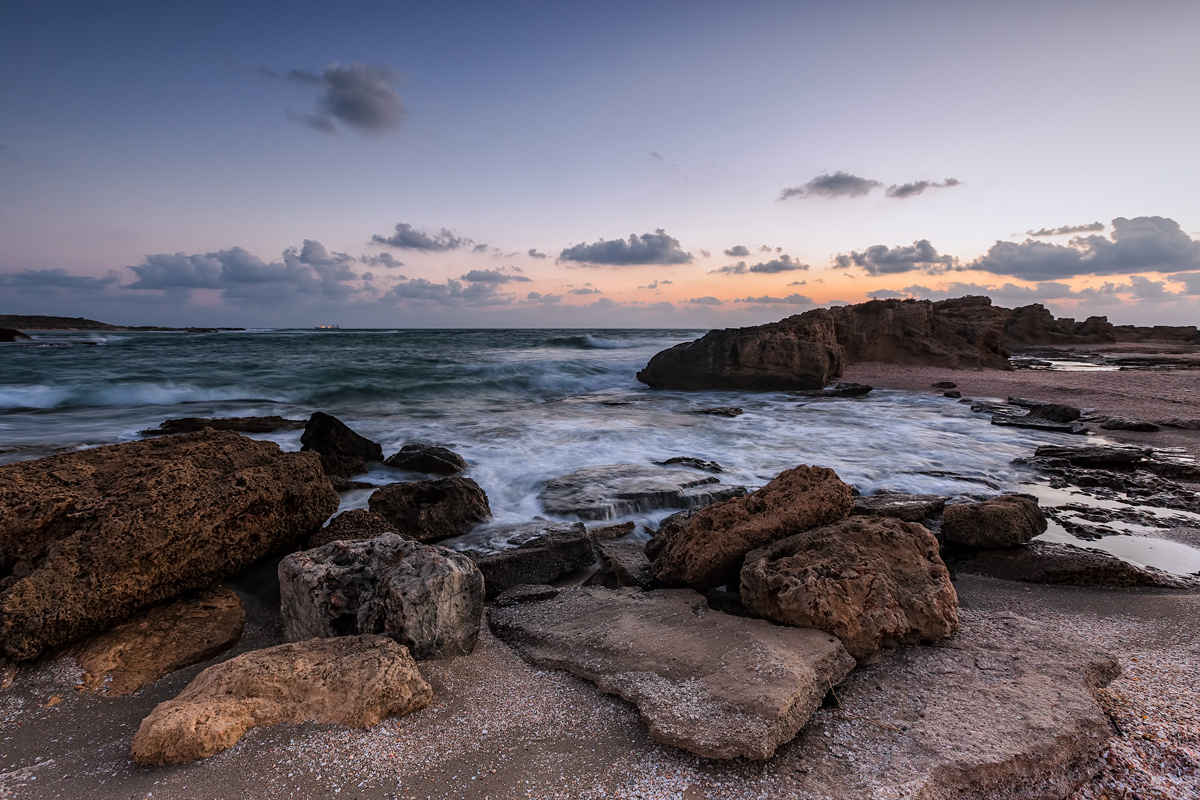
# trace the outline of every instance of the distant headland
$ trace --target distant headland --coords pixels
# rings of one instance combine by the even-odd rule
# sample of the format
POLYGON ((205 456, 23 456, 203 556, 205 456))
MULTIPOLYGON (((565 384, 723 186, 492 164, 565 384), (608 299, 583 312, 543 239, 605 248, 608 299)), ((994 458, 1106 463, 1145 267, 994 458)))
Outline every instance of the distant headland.
POLYGON ((172 327, 150 326, 120 326, 84 318, 41 315, 0 315, 0 329, 47 331, 129 331, 194 332, 239 331, 245 328, 223 327, 172 327))

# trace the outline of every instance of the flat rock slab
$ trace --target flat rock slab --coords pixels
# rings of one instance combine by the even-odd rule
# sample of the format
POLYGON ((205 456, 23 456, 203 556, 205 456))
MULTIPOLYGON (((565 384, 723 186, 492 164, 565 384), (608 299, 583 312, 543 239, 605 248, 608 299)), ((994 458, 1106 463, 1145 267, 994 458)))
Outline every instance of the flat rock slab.
POLYGON ((1122 587, 1152 587, 1178 589, 1200 588, 1200 578, 1175 575, 1157 569, 1137 566, 1101 550, 1054 542, 1035 541, 1024 547, 977 550, 952 564, 955 571, 1023 582, 1087 586, 1122 587))
POLYGON ((1088 428, 1080 422, 1057 422, 1033 416, 1014 416, 1002 414, 994 414, 991 419, 991 425, 1019 427, 1080 435, 1088 433, 1088 428))
POLYGON ((538 496, 546 512, 558 516, 574 516, 588 520, 606 520, 641 511, 669 508, 679 509, 704 506, 744 494, 745 488, 720 484, 716 478, 699 472, 648 465, 623 464, 592 467, 550 480, 538 496))
POLYGON ((918 522, 941 514, 949 497, 937 495, 925 495, 898 493, 878 493, 873 495, 855 497, 852 515, 890 517, 909 522, 918 522))
POLYGON ((143 435, 161 435, 194 432, 208 428, 250 433, 266 433, 278 430, 290 430, 303 429, 308 421, 287 419, 277 415, 271 416, 198 418, 194 417, 167 419, 158 428, 142 431, 143 435))
POLYGON ((601 566, 587 581, 585 585, 612 588, 634 587, 649 589, 654 583, 650 575, 650 562, 645 552, 643 543, 638 541, 598 541, 595 546, 600 558, 601 566))
POLYGON ((136 692, 172 672, 208 659, 231 647, 240 639, 245 623, 245 611, 238 595, 228 588, 216 587, 146 610, 104 632, 68 648, 65 653, 86 671, 82 682, 87 690, 117 696, 136 692))
POLYGON ((571 523, 536 520, 526 523, 489 526, 471 531, 456 548, 472 560, 484 576, 486 597, 490 599, 520 584, 546 584, 583 567, 591 566, 597 559, 593 542, 583 523, 571 523))
POLYGON ((834 637, 814 629, 786 628, 762 621, 730 616, 709 608, 703 596, 689 590, 635 591, 584 587, 565 590, 545 600, 532 593, 492 607, 487 616, 494 632, 536 667, 564 669, 636 705, 654 740, 709 758, 769 759, 780 745, 792 739, 818 709, 830 686, 840 683, 856 663, 834 637))

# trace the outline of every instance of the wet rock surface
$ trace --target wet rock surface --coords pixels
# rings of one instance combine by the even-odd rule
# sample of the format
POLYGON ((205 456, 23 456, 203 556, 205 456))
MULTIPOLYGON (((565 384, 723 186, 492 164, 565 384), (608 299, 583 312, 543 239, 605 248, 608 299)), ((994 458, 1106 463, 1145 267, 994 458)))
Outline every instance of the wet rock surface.
POLYGON ((855 664, 835 638, 817 630, 776 626, 766 622, 731 616, 708 608, 703 596, 688 590, 635 591, 577 587, 548 598, 495 606, 487 612, 492 631, 531 663, 542 668, 565 669, 636 705, 654 740, 709 758, 769 759, 780 745, 792 739, 819 707, 830 686, 841 682, 855 664))
POLYGON ((874 387, 863 384, 844 382, 839 382, 833 386, 818 390, 810 390, 797 393, 803 396, 810 397, 841 398, 861 397, 869 394, 874 387))
POLYGON ((1028 544, 1033 538, 1047 531, 1047 519, 1035 499, 1019 495, 1003 495, 976 503, 963 503, 946 507, 943 516, 942 532, 946 541, 951 544, 975 547, 1015 547, 1028 544))
POLYGON ((871 495, 854 497, 853 515, 858 515, 894 518, 909 522, 918 522, 941 514, 949 497, 938 495, 927 495, 881 492, 871 495))
POLYGON ((1038 583, 1106 587, 1148 587, 1178 589, 1200 588, 1200 580, 1192 576, 1178 576, 1159 570, 1132 564, 1103 551, 1064 543, 1035 541, 1025 547, 977 550, 953 559, 951 565, 956 572, 983 575, 1008 580, 1038 583))
POLYGON ((368 500, 369 508, 389 521, 401 535, 426 543, 461 535, 491 518, 491 512, 486 493, 473 479, 459 477, 450 477, 435 480, 393 483, 376 490, 368 500))
POLYGON ((193 432, 208 428, 249 433, 265 433, 281 430, 293 430, 305 428, 306 420, 294 420, 275 415, 269 416, 235 417, 216 417, 212 418, 192 417, 167 419, 157 428, 141 431, 145 435, 160 435, 193 432))
POLYGON ((429 474, 446 475, 454 475, 468 468, 467 462, 458 454, 446 448, 428 444, 415 443, 403 446, 400 451, 386 459, 384 463, 391 467, 429 474))
POLYGON ((29 336, 18 330, 6 328, 0 328, 0 342, 7 343, 30 339, 29 336))
POLYGON ((403 715, 429 705, 433 693, 406 649, 384 636, 356 636, 336 639, 317 639, 252 651, 206 669, 174 699, 160 704, 142 723, 133 739, 132 756, 138 763, 150 765, 174 764, 209 757, 232 746, 251 728, 311 721, 366 728, 391 715, 403 715))
POLYGON ((526 523, 491 526, 483 531, 473 531, 470 538, 484 537, 484 545, 468 546, 461 551, 475 563, 485 578, 486 597, 490 599, 509 589, 522 584, 546 584, 578 569, 590 566, 597 560, 592 540, 583 523, 554 522, 539 520, 526 523))
POLYGON ((605 520, 636 512, 664 508, 687 508, 707 505, 744 494, 744 487, 720 484, 717 478, 697 472, 647 465, 625 464, 592 467, 550 480, 538 497, 547 513, 557 516, 575 516, 587 520, 605 520))
POLYGON ((307 548, 315 548, 339 540, 353 541, 371 539, 386 533, 398 533, 397 528, 381 514, 367 509, 353 509, 338 514, 324 527, 315 532, 309 539, 307 548))
POLYGON ((630 587, 649 589, 653 587, 654 583, 649 571, 650 563, 642 543, 633 541, 601 541, 595 546, 601 562, 600 568, 583 585, 600 586, 612 589, 630 587))
POLYGON ((314 412, 306 424, 301 439, 302 451, 314 451, 320 455, 323 467, 328 474, 347 478, 367 471, 366 462, 383 460, 382 446, 358 434, 337 418, 319 411, 314 412))
POLYGON ((704 408, 694 409, 691 413, 713 416, 718 416, 732 418, 740 416, 744 413, 743 409, 739 407, 729 406, 717 406, 704 408))
POLYGON ((7 655, 18 660, 32 658, 50 648, 103 630, 140 610, 227 579, 269 553, 283 551, 306 539, 337 507, 338 499, 313 454, 281 452, 277 444, 252 440, 232 432, 205 431, 120 444, 0 466, 0 640, 7 655))
POLYGON ((747 553, 740 577, 742 603, 754 614, 791 626, 816 628, 836 635, 852 656, 864 660, 882 647, 937 642, 953 634, 958 628, 957 598, 934 535, 918 524, 893 519, 858 516, 791 536, 747 553))
POLYGON ((721 473, 723 469, 720 464, 714 461, 707 461, 699 458, 691 457, 681 457, 677 456, 655 463, 662 466, 681 466, 703 471, 717 473, 721 473))
POLYGON ((285 635, 289 641, 366 634, 383 634, 403 644, 416 660, 454 657, 472 652, 478 637, 483 605, 484 577, 467 556, 442 547, 425 545, 393 534, 385 534, 370 540, 351 542, 340 541, 286 556, 279 564, 280 599, 285 635))
MULTIPOLYGON (((1104 501, 1114 501, 1126 506, 1139 505, 1196 513, 1200 513, 1200 496, 1196 484, 1200 479, 1200 466, 1184 454, 1161 449, 1113 446, 1087 446, 1081 447, 1041 446, 1032 458, 1021 459, 1016 462, 1030 465, 1048 477, 1050 485, 1055 488, 1073 487, 1104 501)), ((1160 527, 1150 515, 1144 515, 1150 527, 1160 527)))
POLYGON ((1156 432, 1160 430, 1160 426, 1154 423, 1144 420, 1121 417, 1110 416, 1103 419, 1100 423, 1099 428, 1106 430, 1121 430, 1143 432, 1156 432))

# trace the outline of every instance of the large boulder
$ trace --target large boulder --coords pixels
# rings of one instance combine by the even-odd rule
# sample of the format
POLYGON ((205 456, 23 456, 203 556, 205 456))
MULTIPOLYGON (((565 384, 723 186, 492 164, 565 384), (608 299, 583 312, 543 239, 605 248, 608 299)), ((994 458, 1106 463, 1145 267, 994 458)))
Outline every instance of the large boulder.
POLYGON ((251 728, 311 722, 368 728, 388 716, 404 715, 429 705, 433 693, 406 649, 385 636, 356 636, 333 639, 317 639, 252 651, 203 670, 176 698, 160 704, 144 719, 134 737, 131 755, 136 762, 148 765, 168 765, 209 757, 231 747, 251 728))
POLYGON ((379 513, 366 509, 352 509, 341 513, 331 519, 327 525, 314 533, 309 539, 307 546, 311 549, 339 540, 352 541, 371 539, 386 533, 399 533, 394 525, 379 513))
POLYGON ((952 505, 945 508, 943 518, 943 534, 947 543, 974 547, 1014 547, 1027 544, 1034 538, 1047 530, 1048 523, 1036 500, 1020 495, 1003 495, 980 502, 952 505))
POLYGON ((731 616, 709 608, 701 595, 688 590, 661 590, 648 592, 582 587, 562 591, 531 592, 524 586, 509 603, 506 595, 488 611, 491 629, 530 663, 543 668, 567 670, 636 705, 654 740, 709 758, 726 759, 741 757, 757 760, 770 758, 780 745, 792 739, 819 707, 829 688, 843 681, 855 663, 835 638, 814 629, 787 628, 762 621, 731 616))
POLYGON ((940 641, 958 629, 957 598, 935 537, 921 525, 889 518, 855 517, 785 538, 747 554, 740 576, 742 603, 754 614, 789 625, 824 630, 837 636, 855 659, 865 659, 884 647, 940 641))
POLYGON ((721 484, 715 477, 694 471, 636 464, 621 464, 591 467, 549 480, 538 497, 546 512, 558 516, 574 516, 588 520, 605 520, 643 511, 665 508, 686 508, 702 506, 745 494, 744 487, 721 484))
POLYGON ((427 543, 464 534, 477 525, 490 519, 491 512, 486 493, 473 479, 458 477, 450 477, 434 480, 393 483, 376 490, 368 500, 369 507, 393 525, 400 534, 427 543))
POLYGON ((251 440, 233 432, 207 431, 126 443, 0 466, 0 642, 5 653, 16 660, 29 659, 50 648, 102 630, 140 610, 232 577, 266 554, 291 548, 320 526, 337 507, 338 500, 314 453, 283 453, 276 443, 251 440))
POLYGON ((335 541, 321 547, 288 555, 279 564, 280 599, 285 635, 289 641, 361 634, 384 634, 405 645, 417 660, 455 657, 472 652, 477 641, 482 613, 484 578, 468 557, 445 548, 426 545, 388 533, 375 538, 361 541, 335 541))
POLYGON ((386 459, 384 463, 390 467, 429 474, 453 475, 465 470, 468 466, 465 460, 458 454, 444 447, 419 443, 404 445, 400 451, 386 459))
POLYGON ((684 586, 705 590, 734 580, 747 552, 813 527, 831 523, 847 517, 853 509, 851 489, 830 469, 802 465, 785 471, 755 493, 704 508, 679 524, 662 526, 651 542, 651 576, 665 585, 684 586))
POLYGON ((317 411, 313 413, 305 426, 301 437, 302 451, 314 451, 320 455, 323 467, 329 475, 346 478, 366 471, 366 462, 383 461, 382 445, 360 435, 334 416, 317 411))
POLYGON ((593 540, 582 523, 555 522, 537 520, 532 522, 493 526, 480 533, 478 529, 471 534, 472 540, 479 536, 481 540, 466 546, 462 552, 472 559, 484 576, 486 597, 490 599, 511 588, 523 584, 545 584, 581 568, 591 566, 596 560, 593 540))

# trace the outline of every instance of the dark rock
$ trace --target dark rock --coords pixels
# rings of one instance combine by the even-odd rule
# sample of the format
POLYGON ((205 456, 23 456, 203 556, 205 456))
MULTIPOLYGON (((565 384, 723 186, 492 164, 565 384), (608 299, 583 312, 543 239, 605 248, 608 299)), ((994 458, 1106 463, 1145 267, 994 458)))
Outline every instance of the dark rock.
POLYGON ((977 574, 1008 580, 1036 583, 1107 587, 1147 587, 1183 589, 1200 587, 1200 583, 1193 577, 1178 576, 1153 568, 1137 566, 1101 550, 1080 547, 1065 543, 1034 541, 1026 547, 976 550, 950 563, 956 573, 977 574))
POLYGON ((949 398, 954 399, 958 399, 962 398, 961 392, 956 390, 948 390, 943 393, 943 396, 949 398))
POLYGON ((957 598, 947 570, 940 557, 937 539, 921 525, 893 519, 858 516, 782 539, 747 554, 740 574, 741 598, 747 609, 756 615, 801 628, 813 627, 836 635, 854 658, 865 659, 884 647, 941 641, 958 629, 957 598))
POLYGON ((1117 342, 1131 342, 1166 341, 1188 343, 1200 343, 1200 330, 1195 326, 1142 326, 1122 325, 1113 327, 1117 342))
POLYGON ((677 465, 720 474, 723 470, 720 464, 714 461, 706 461, 702 459, 693 457, 671 457, 663 461, 654 463, 663 466, 677 465))
POLYGON ((945 508, 943 516, 943 536, 948 543, 973 547, 1016 547, 1027 544, 1034 538, 1047 530, 1047 519, 1035 500, 1023 495, 1003 495, 980 502, 952 505, 945 508))
POLYGON ((461 535, 466 533, 477 525, 490 519, 491 513, 486 493, 473 479, 459 477, 450 477, 435 480, 393 483, 376 490, 368 500, 369 508, 389 521, 401 535, 426 543, 461 535))
POLYGON ((720 484, 716 478, 696 472, 645 465, 624 464, 592 467, 550 480, 538 497, 547 513, 557 516, 574 516, 588 520, 611 519, 636 512, 665 508, 685 508, 706 505, 745 493, 745 488, 720 484))
POLYGON ((217 417, 213 418, 189 417, 164 420, 158 428, 141 431, 145 435, 175 434, 199 431, 208 428, 249 433, 265 433, 280 430, 292 430, 304 428, 307 424, 305 420, 297 420, 287 419, 277 415, 269 416, 235 417, 217 417))
POLYGON ((1031 408, 1028 413, 1029 417, 1060 423, 1067 423, 1077 421, 1080 416, 1080 409, 1070 406, 1050 403, 1031 408))
POLYGON ((733 418, 741 415, 745 412, 740 407, 728 406, 713 407, 694 409, 690 412, 692 413, 733 418))
POLYGON ((1159 425, 1143 420, 1118 417, 1110 417, 1101 423, 1099 427, 1106 430, 1122 430, 1140 432, 1155 432, 1160 430, 1159 425))
POLYGON ((948 381, 939 381, 931 384, 931 388, 949 390, 957 388, 956 383, 948 381))
POLYGON ((816 390, 812 390, 799 393, 805 396, 814 397, 845 398, 865 396, 871 392, 874 387, 862 384, 844 382, 840 382, 832 387, 816 390))
POLYGON ((881 492, 871 495, 854 497, 853 515, 859 515, 894 518, 909 522, 918 522, 930 517, 941 515, 949 497, 936 495, 923 495, 881 492))
POLYGON ((739 591, 735 591, 722 587, 718 587, 705 592, 706 601, 713 610, 739 617, 750 617, 754 616, 744 605, 739 591))
POLYGON ((379 513, 365 509, 352 509, 337 515, 325 526, 311 536, 308 543, 308 548, 316 548, 334 541, 356 541, 374 538, 385 533, 399 533, 393 524, 379 513))
POLYGON ((551 599, 558 596, 563 590, 559 588, 547 585, 521 585, 508 590, 499 595, 494 602, 494 607, 507 607, 525 603, 551 599))
POLYGON ((1088 430, 1086 426, 1078 422, 1061 423, 1048 420, 1029 415, 1023 416, 1014 416, 1003 414, 992 415, 991 425, 1020 427, 1079 435, 1087 434, 1088 430))
POLYGON ((103 630, 140 610, 225 580, 269 553, 283 551, 306 539, 337 508, 338 499, 313 454, 282 452, 276 443, 256 441, 232 432, 208 431, 125 443, 0 466, 0 640, 6 653, 17 660, 33 658, 48 648, 103 630))
MULTIPOLYGON (((328 475, 331 484, 338 494, 363 489, 369 489, 378 488, 379 484, 366 481, 357 480, 353 480, 335 475, 328 475)), ((322 463, 324 466, 326 457, 322 457, 322 463)), ((362 466, 365 471, 365 461, 362 466)))
POLYGON ((649 573, 650 562, 640 542, 617 542, 606 541, 597 543, 596 549, 602 563, 601 568, 585 582, 585 586, 600 586, 613 589, 628 587, 647 589, 651 588, 653 583, 649 573))
POLYGON ((807 529, 839 520, 849 515, 853 508, 850 488, 830 469, 800 466, 786 471, 753 494, 709 506, 679 525, 663 525, 653 539, 652 577, 666 585, 687 586, 704 590, 726 583, 736 575, 747 552, 807 529))
POLYGON ((589 530, 589 534, 594 541, 599 541, 616 539, 624 537, 635 530, 636 526, 635 522, 627 522, 615 525, 594 527, 589 530))
POLYGON ((322 465, 327 474, 347 478, 366 471, 365 461, 383 461, 382 445, 359 435, 335 417, 318 411, 313 413, 305 426, 301 439, 302 451, 315 451, 322 456, 322 465))
POLYGON ((407 444, 399 452, 386 459, 384 463, 391 467, 429 474, 453 475, 467 469, 468 465, 461 456, 446 448, 424 444, 407 444))
POLYGON ((27 340, 32 338, 18 330, 5 328, 0 328, 0 342, 7 343, 15 342, 21 340, 27 340))
POLYGON ((1169 418, 1167 419, 1159 420, 1158 424, 1163 426, 1187 430, 1200 430, 1200 418, 1169 418))
POLYGON ((1130 465, 1142 463, 1152 455, 1152 449, 1123 446, 1067 446, 1047 445, 1038 447, 1035 452, 1036 458, 1055 459, 1063 459, 1074 465, 1090 467, 1130 465))
POLYGON ((461 550, 473 560, 485 577, 486 598, 491 599, 513 587, 524 584, 546 584, 578 569, 590 566, 596 562, 594 545, 583 524, 540 520, 526 523, 493 526, 472 532, 472 538, 484 537, 485 543, 461 550))
POLYGON ((490 607, 488 616, 493 632, 536 667, 569 671, 636 705, 654 740, 709 758, 769 759, 780 745, 792 739, 819 707, 830 686, 840 683, 855 664, 835 638, 816 630, 781 627, 762 621, 731 616, 708 608, 703 596, 685 589, 644 592, 584 587, 566 590, 551 599, 490 607))
POLYGON ((348 480, 354 476, 367 472, 368 468, 365 460, 360 457, 354 457, 320 454, 320 460, 323 470, 332 480, 336 480, 335 487, 336 491, 348 491, 356 487, 357 482, 348 480))
POLYGON ((363 634, 384 634, 406 646, 417 660, 447 658, 471 653, 478 638, 484 598, 484 577, 467 556, 442 547, 426 545, 392 534, 383 534, 373 539, 353 542, 339 541, 286 556, 279 564, 280 600, 285 634, 289 641, 363 634))
POLYGON ((1010 349, 1041 345, 1098 343, 1113 342, 1117 340, 1113 327, 1104 316, 1093 316, 1081 323, 1071 318, 1057 318, 1041 304, 1032 304, 1011 310, 1006 322, 1004 332, 1004 346, 1010 349))

